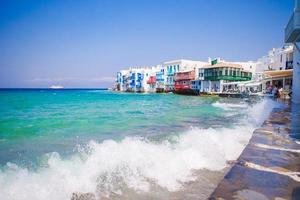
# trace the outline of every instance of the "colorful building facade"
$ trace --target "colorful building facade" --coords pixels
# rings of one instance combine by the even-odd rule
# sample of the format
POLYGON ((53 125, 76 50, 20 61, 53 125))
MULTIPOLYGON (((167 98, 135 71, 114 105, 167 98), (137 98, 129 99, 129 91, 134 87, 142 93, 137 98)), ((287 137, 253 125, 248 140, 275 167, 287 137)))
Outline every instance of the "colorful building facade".
POLYGON ((175 73, 174 78, 175 83, 174 86, 174 92, 180 94, 194 94, 194 90, 192 88, 192 82, 195 78, 195 70, 190 70, 192 71, 179 72, 175 73))
POLYGON ((156 92, 164 92, 165 90, 165 68, 161 66, 157 67, 159 68, 157 72, 156 73, 156 92))
POLYGON ((199 69, 199 73, 198 75, 200 82, 201 80, 200 92, 213 92, 218 93, 222 92, 222 85, 223 83, 240 81, 248 81, 252 79, 252 72, 244 70, 242 66, 238 64, 221 62, 219 63, 212 63, 209 65, 204 66, 204 67, 199 69))

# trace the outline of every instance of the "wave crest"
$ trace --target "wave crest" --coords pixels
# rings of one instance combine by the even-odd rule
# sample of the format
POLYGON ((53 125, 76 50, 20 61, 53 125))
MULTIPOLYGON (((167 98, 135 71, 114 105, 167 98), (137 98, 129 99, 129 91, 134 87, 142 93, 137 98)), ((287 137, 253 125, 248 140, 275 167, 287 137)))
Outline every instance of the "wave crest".
POLYGON ((213 170, 222 170, 226 165, 226 161, 236 159, 247 144, 257 123, 263 121, 275 104, 267 103, 260 103, 249 110, 249 120, 241 126, 235 126, 234 128, 204 129, 193 127, 185 133, 160 142, 149 141, 143 138, 133 137, 128 137, 119 142, 112 140, 108 140, 98 143, 94 141, 90 141, 86 148, 81 149, 71 157, 62 159, 58 153, 52 153, 47 155, 38 170, 33 171, 23 168, 11 163, 7 164, 6 168, 0 171, 0 189, 1 199, 29 199, 33 200, 54 199, 58 200, 63 199, 70 199, 73 192, 91 192, 97 194, 97 196, 108 196, 112 194, 122 194, 126 188, 132 189, 138 192, 144 192, 151 191, 151 185, 155 184, 170 191, 175 191, 180 190, 185 182, 195 180, 194 170, 204 169, 213 170), (262 107, 264 111, 262 116, 260 115, 262 107), (255 125, 251 125, 254 118, 255 125), (265 108, 270 106, 270 110, 265 108))
POLYGON ((57 152, 50 154, 47 162, 47 166, 33 172, 19 167, 13 164, 9 163, 6 170, 0 172, 0 192, 5 199, 38 199, 68 199, 73 191, 92 192, 96 193, 100 196, 107 196, 113 193, 121 194, 123 188, 126 187, 139 191, 148 191, 152 183, 156 184, 171 191, 175 191, 181 188, 183 182, 195 180, 191 170, 203 169, 216 170, 222 170, 226 165, 226 161, 236 159, 247 143, 251 135, 253 128, 246 126, 233 129, 203 129, 193 128, 185 134, 172 139, 176 142, 165 141, 157 143, 148 141, 141 138, 126 138, 119 142, 108 140, 101 143, 91 141, 88 146, 88 153, 84 152, 79 153, 68 159, 62 159, 57 152))

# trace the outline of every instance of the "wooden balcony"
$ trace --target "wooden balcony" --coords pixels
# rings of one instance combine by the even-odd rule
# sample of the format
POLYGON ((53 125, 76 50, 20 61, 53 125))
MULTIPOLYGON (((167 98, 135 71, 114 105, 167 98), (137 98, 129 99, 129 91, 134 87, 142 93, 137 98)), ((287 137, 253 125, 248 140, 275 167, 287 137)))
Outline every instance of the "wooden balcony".
POLYGON ((156 82, 156 76, 150 76, 150 77, 147 82, 147 84, 155 84, 156 82))
POLYGON ((175 73, 174 78, 175 81, 186 80, 194 80, 195 78, 195 72, 193 69, 192 71, 182 72, 175 73))

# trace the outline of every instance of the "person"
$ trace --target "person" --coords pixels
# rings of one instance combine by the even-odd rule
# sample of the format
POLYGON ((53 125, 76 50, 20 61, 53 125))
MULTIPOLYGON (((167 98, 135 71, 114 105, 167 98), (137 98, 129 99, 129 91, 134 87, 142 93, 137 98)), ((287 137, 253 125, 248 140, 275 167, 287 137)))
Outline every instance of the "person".
POLYGON ((268 81, 266 84, 266 89, 265 93, 267 94, 271 94, 272 90, 272 87, 270 83, 268 81))
POLYGON ((278 96, 278 90, 277 85, 275 85, 272 91, 272 94, 274 98, 277 98, 278 96))
POLYGON ((284 99, 284 97, 285 99, 284 94, 282 86, 278 91, 279 97, 284 99))

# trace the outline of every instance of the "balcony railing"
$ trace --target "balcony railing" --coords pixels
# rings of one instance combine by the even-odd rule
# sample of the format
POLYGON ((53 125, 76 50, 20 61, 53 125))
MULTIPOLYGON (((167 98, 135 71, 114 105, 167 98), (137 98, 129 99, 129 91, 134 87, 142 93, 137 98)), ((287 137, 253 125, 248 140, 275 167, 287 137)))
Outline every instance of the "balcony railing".
POLYGON ((190 71, 188 72, 181 72, 175 73, 174 78, 175 81, 184 80, 194 80, 195 78, 195 71, 190 71))
POLYGON ((209 80, 214 81, 223 80, 238 81, 247 81, 252 79, 252 75, 242 76, 225 75, 218 76, 206 75, 205 75, 204 78, 204 80, 209 80))
POLYGON ((180 84, 175 84, 174 86, 175 90, 191 89, 191 85, 189 84, 184 84, 186 85, 180 84))
POLYGON ((148 79, 147 84, 155 84, 156 82, 156 77, 154 76, 150 76, 149 81, 148 79))

